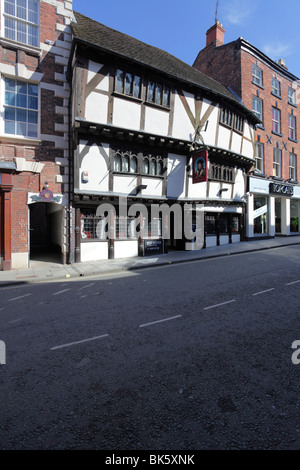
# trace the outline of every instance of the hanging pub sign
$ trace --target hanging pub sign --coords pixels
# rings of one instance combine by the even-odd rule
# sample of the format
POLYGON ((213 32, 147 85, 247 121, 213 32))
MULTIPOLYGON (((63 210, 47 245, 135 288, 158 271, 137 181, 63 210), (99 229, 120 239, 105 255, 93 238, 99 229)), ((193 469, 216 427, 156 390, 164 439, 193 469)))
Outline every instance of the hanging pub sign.
POLYGON ((294 188, 295 187, 280 183, 270 183, 269 189, 271 194, 276 194, 284 196, 293 196, 294 192, 294 188))
POLYGON ((200 151, 193 154, 193 184, 208 181, 208 151, 200 151))

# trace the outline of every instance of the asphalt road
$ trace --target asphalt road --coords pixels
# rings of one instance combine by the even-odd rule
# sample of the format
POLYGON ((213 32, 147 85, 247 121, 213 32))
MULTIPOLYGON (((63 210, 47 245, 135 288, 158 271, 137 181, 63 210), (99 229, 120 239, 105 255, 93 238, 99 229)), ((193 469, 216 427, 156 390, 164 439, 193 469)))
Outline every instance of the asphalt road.
POLYGON ((0 407, 0 449, 86 449, 127 450, 266 449, 300 449, 300 389, 299 384, 300 366, 292 363, 292 343, 300 338, 300 247, 294 246, 260 252, 144 270, 112 277, 94 277, 77 281, 6 287, 0 289, 0 339, 6 343, 6 365, 0 365, 1 402, 0 407))

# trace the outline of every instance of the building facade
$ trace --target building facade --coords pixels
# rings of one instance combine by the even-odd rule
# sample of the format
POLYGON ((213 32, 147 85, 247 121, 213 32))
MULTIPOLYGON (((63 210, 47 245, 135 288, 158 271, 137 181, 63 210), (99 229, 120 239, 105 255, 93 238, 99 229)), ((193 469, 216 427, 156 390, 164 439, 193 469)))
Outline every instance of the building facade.
POLYGON ((288 236, 300 233, 300 187, 298 181, 300 177, 299 116, 299 103, 300 83, 297 77, 290 72, 281 58, 277 63, 271 59, 253 45, 241 38, 228 44, 224 44, 225 29, 218 22, 207 31, 207 38, 206 47, 200 51, 194 63, 194 67, 213 78, 218 80, 240 97, 245 105, 262 121, 257 127, 255 135, 255 164, 249 176, 247 196, 247 238, 253 238, 279 235, 288 236))
POLYGON ((0 55, 1 111, 0 132, 0 269, 5 270, 28 267, 31 253, 38 248, 45 250, 57 249, 61 262, 66 262, 70 237, 69 174, 69 105, 70 89, 66 75, 72 39, 70 25, 72 18, 72 0, 1 0, 0 55))
POLYGON ((254 139, 255 125, 260 121, 227 88, 169 54, 109 28, 74 11, 74 20, 72 24, 73 42, 69 65, 72 108, 71 127, 73 160, 71 171, 73 178, 72 204, 76 212, 75 223, 76 228, 75 261, 82 261, 164 253, 171 249, 197 249, 196 243, 188 244, 188 238, 177 236, 173 211, 183 212, 186 204, 192 209, 191 226, 196 225, 197 209, 203 213, 203 222, 200 228, 204 236, 204 247, 237 242, 244 236, 247 174, 254 163, 254 139), (150 210, 163 204, 166 211, 160 210, 150 220, 145 218, 141 206, 150 210), (142 230, 138 236, 133 235, 138 222, 142 230), (122 202, 126 203, 128 211, 123 213, 122 202), (163 234, 164 227, 169 235, 166 240, 163 234))

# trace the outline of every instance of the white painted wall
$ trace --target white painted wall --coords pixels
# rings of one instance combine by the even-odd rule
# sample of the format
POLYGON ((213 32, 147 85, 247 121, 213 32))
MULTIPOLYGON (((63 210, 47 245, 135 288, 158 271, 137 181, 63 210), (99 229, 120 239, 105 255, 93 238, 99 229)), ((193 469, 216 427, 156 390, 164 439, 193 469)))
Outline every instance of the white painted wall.
POLYGON ((241 241, 240 239, 240 235, 232 235, 232 243, 237 243, 241 241))
MULTIPOLYGON (((205 130, 201 131, 205 144, 208 145, 215 146, 216 142, 216 132, 218 124, 219 109, 218 107, 214 107, 214 109, 208 118, 208 123, 206 132, 205 130)), ((206 100, 203 100, 203 106, 201 116, 201 118, 204 114, 204 110, 206 110, 211 102, 206 102, 206 100)))
POLYGON ((175 94, 174 112, 173 129, 173 134, 172 132, 173 137, 180 139, 181 138, 187 140, 192 140, 194 136, 195 132, 190 120, 181 101, 177 92, 175 94))
POLYGON ((237 171, 235 183, 234 192, 234 199, 239 199, 239 200, 244 196, 245 192, 245 178, 243 173, 241 169, 238 169, 237 171))
POLYGON ((185 179, 186 175, 186 157, 184 156, 173 154, 168 154, 168 171, 167 192, 167 196, 170 197, 177 197, 177 198, 185 196, 185 189, 186 183, 185 179))
POLYGON ((207 236, 206 239, 206 246, 207 248, 217 246, 217 237, 215 236, 207 236))
POLYGON ((224 149, 229 149, 230 137, 230 135, 231 131, 223 126, 220 125, 219 128, 218 142, 217 146, 224 149))
POLYGON ((114 192, 119 193, 125 194, 127 195, 131 193, 134 195, 136 194, 137 178, 136 176, 129 176, 131 175, 126 176, 122 176, 114 175, 114 187, 113 185, 114 192))
POLYGON ((147 105, 145 113, 145 131, 149 133, 168 136, 169 116, 169 111, 166 111, 154 108, 147 105))
MULTIPOLYGON (((103 66, 103 64, 97 63, 93 61, 89 60, 88 73, 88 83, 93 79, 96 74, 100 71, 103 66)), ((109 74, 97 85, 96 90, 101 90, 107 92, 109 91, 109 74)))
MULTIPOLYGON (((109 173, 106 162, 101 152, 105 152, 108 158, 109 152, 109 147, 107 144, 103 144, 102 150, 98 145, 94 144, 90 149, 87 155, 83 159, 80 169, 79 174, 79 190, 96 191, 108 191, 109 187, 109 173), (89 180, 88 183, 82 183, 82 171, 88 171, 89 180)), ((79 152, 83 151, 87 142, 85 141, 80 141, 79 152)))
POLYGON ((113 104, 113 125, 120 127, 124 127, 124 128, 136 130, 140 130, 141 108, 141 104, 131 102, 125 99, 115 98, 113 104))
POLYGON ((162 196, 162 179, 158 179, 152 178, 143 177, 142 179, 142 183, 140 184, 147 185, 147 188, 141 191, 142 196, 162 196))
POLYGON ((128 241, 115 241, 114 246, 114 258, 117 259, 121 258, 134 257, 138 256, 138 241, 136 240, 132 240, 128 241))
POLYGON ((108 101, 109 100, 108 96, 96 92, 92 92, 87 98, 86 101, 85 118, 89 121, 97 123, 107 123, 108 101))
POLYGON ((241 149, 242 137, 241 135, 235 132, 233 132, 232 138, 232 142, 231 149, 232 151, 239 154, 241 149))
POLYGON ((246 140, 244 140, 243 143, 242 154, 247 157, 252 158, 254 157, 254 151, 253 144, 250 142, 246 140))
POLYGON ((85 243, 81 243, 80 246, 81 258, 81 262, 92 261, 100 260, 104 260, 108 259, 108 242, 87 242, 85 243))
POLYGON ((224 245, 229 244, 229 235, 220 235, 220 245, 224 245))
POLYGON ((193 180, 191 177, 189 180, 188 196, 189 198, 204 199, 206 198, 207 184, 206 182, 198 183, 193 184, 193 180))

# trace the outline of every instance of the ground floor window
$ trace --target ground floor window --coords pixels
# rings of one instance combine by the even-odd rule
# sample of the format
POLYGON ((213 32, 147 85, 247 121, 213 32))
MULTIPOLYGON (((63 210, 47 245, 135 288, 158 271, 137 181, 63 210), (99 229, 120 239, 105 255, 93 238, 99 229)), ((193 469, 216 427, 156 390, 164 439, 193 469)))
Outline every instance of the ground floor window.
POLYGON ((300 226, 299 222, 300 218, 300 201, 291 200, 291 208, 290 213, 291 217, 290 224, 290 229, 292 233, 299 232, 300 232, 300 226))
POLYGON ((255 196, 254 199, 254 234, 268 234, 269 232, 268 215, 268 199, 267 197, 255 196))

